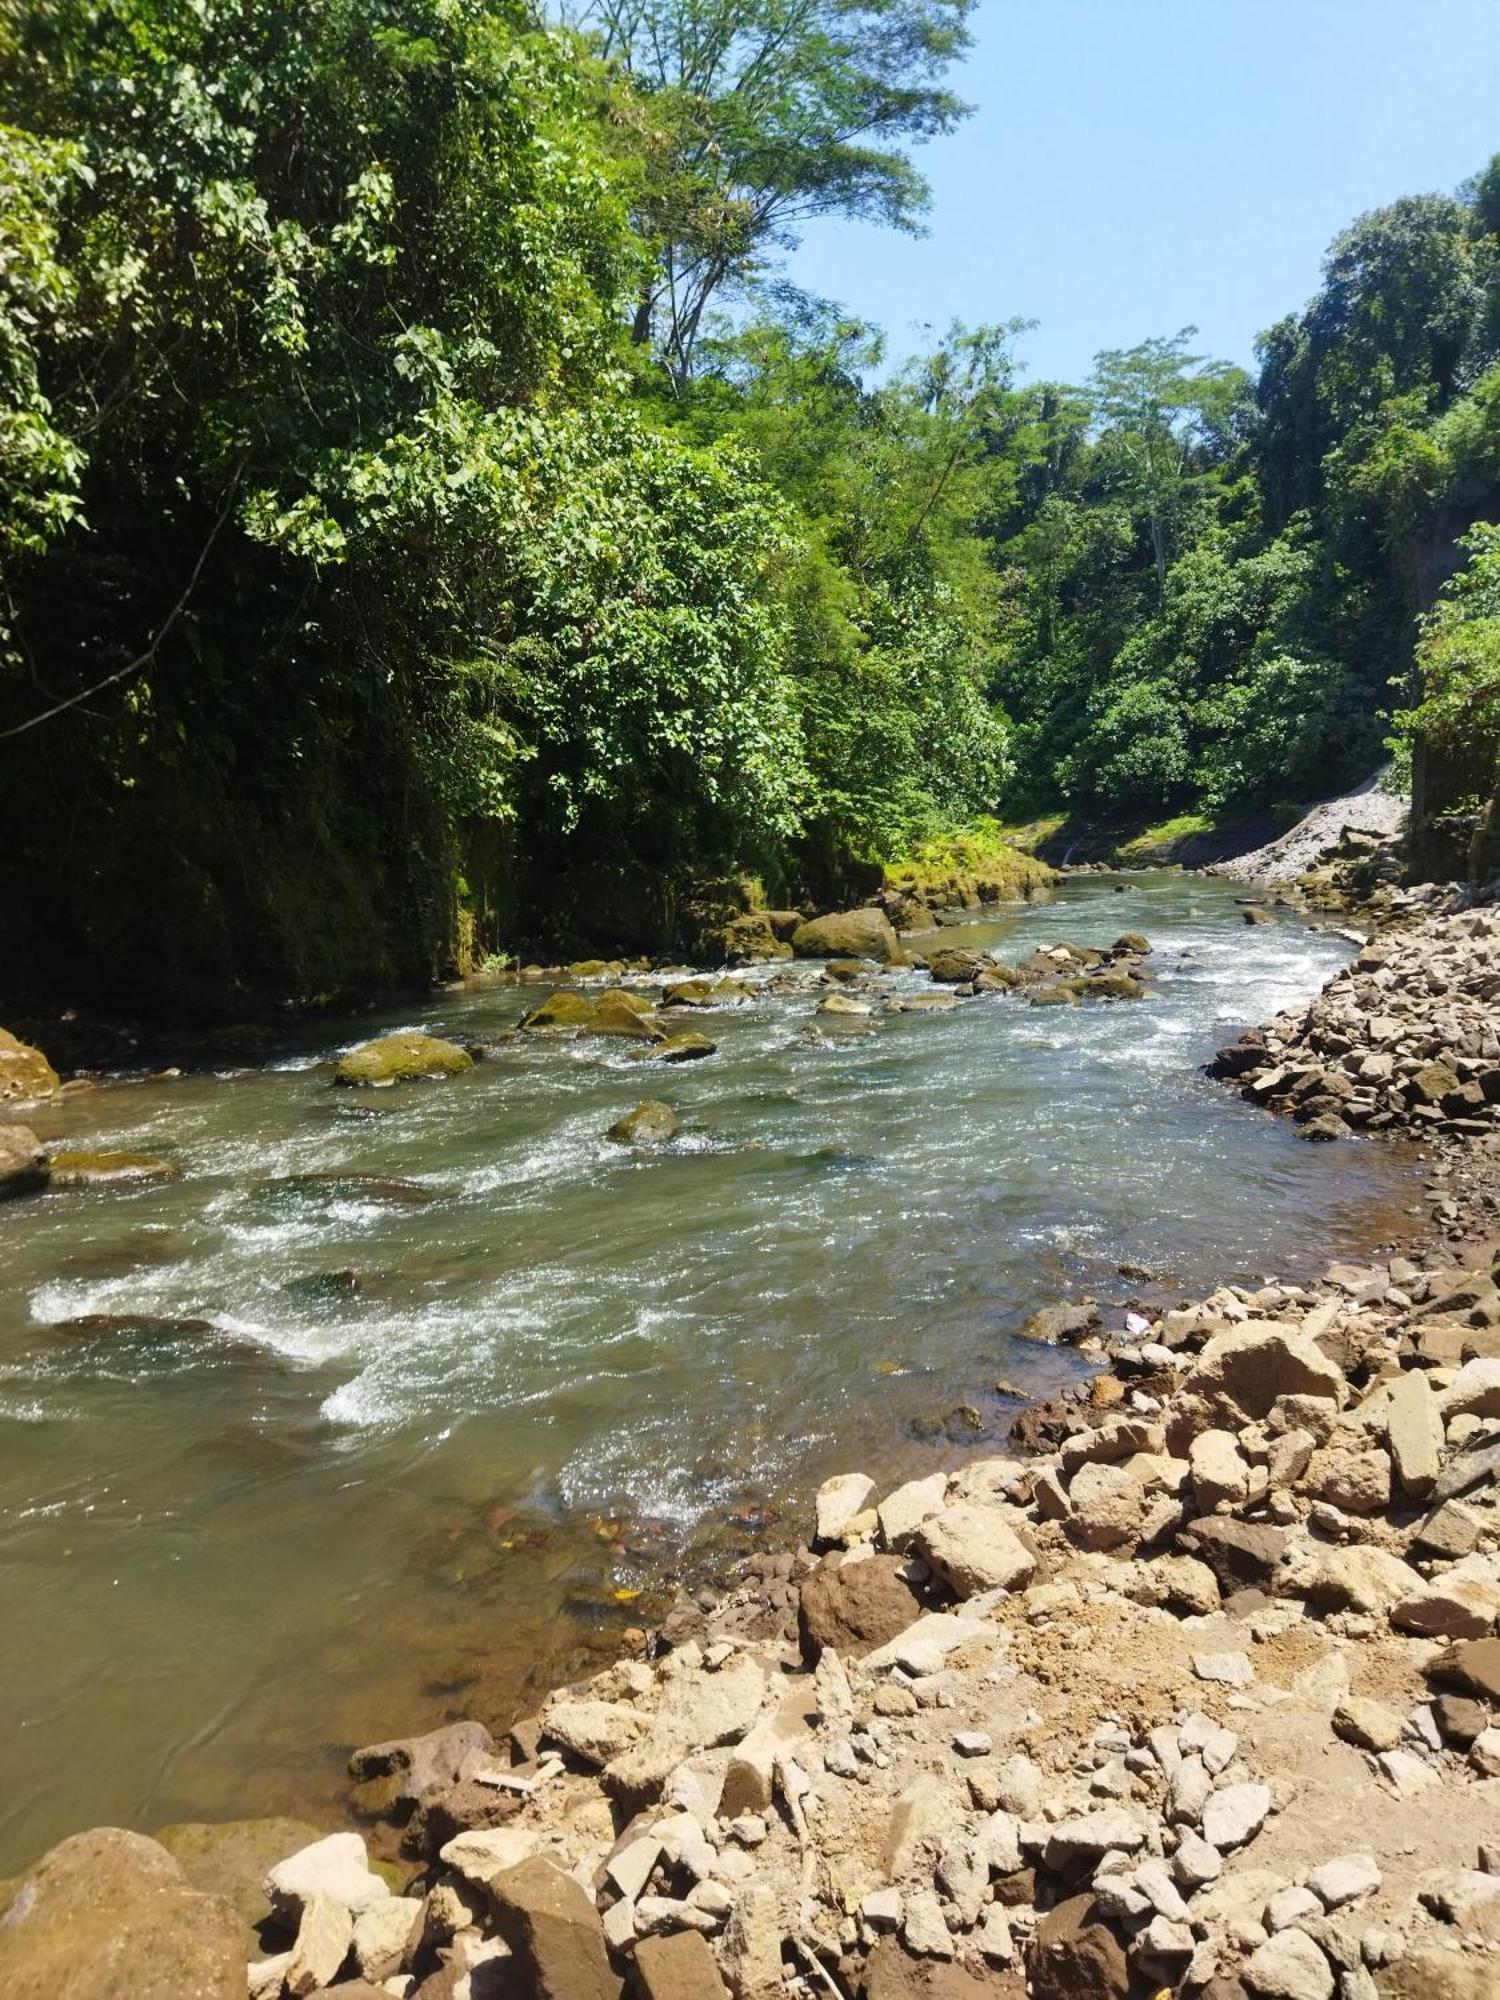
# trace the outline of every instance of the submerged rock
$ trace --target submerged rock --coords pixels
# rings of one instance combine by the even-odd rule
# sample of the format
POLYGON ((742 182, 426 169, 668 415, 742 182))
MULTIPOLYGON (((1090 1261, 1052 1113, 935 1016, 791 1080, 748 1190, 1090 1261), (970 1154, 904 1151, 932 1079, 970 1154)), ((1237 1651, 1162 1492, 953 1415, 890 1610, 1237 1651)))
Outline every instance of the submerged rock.
POLYGON ((172 1182, 183 1178, 179 1165, 160 1157, 121 1151, 86 1151, 65 1149, 52 1154, 48 1163, 50 1182, 55 1189, 172 1182))
POLYGON ((274 1202, 300 1199, 345 1200, 400 1207, 425 1205, 439 1198, 439 1190, 398 1177, 327 1171, 316 1171, 258 1183, 255 1193, 274 1202))
POLYGON ((656 1100, 646 1100, 609 1126, 606 1136, 609 1140, 622 1145, 657 1145, 669 1142, 677 1133, 678 1121, 670 1106, 656 1100))
POLYGON ((653 1058, 674 1063, 698 1060, 714 1055, 717 1051, 717 1045, 707 1037, 696 1033, 685 1032, 665 1036, 650 1053, 653 1058))
POLYGON ((119 1336, 170 1339, 199 1337, 214 1332, 213 1322, 203 1318, 162 1316, 143 1313, 88 1313, 47 1324, 47 1332, 92 1337, 119 1336))
POLYGON ((40 1190, 48 1184, 48 1164, 44 1147, 33 1131, 22 1125, 0 1124, 0 1200, 40 1190))
POLYGON ((295 1818, 275 1817, 227 1822, 181 1822, 160 1828, 154 1838, 178 1863, 192 1888, 228 1899, 248 1926, 258 1925, 268 1915, 269 1905, 264 1886, 267 1873, 281 1858, 320 1839, 319 1828, 295 1818))
POLYGON ((0 1027, 0 1102, 16 1102, 46 1099, 56 1094, 60 1087, 59 1077, 42 1051, 22 1041, 9 1031, 0 1027))
POLYGON ((399 1081, 431 1079, 463 1073, 473 1067, 473 1056, 456 1044, 424 1033, 400 1032, 371 1040, 344 1054, 335 1070, 336 1084, 383 1088, 399 1081))

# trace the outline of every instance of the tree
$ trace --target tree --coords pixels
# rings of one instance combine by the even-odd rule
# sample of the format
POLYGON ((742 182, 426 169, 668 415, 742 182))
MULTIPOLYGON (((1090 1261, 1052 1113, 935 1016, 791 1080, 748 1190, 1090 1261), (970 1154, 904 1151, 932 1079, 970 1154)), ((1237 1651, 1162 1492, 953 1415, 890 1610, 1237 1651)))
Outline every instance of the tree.
POLYGON ((872 220, 906 231, 916 230, 928 193, 902 146, 950 130, 967 109, 939 80, 969 44, 965 21, 974 0, 580 0, 570 15, 629 81, 637 103, 619 113, 644 164, 637 185, 635 214, 657 260, 635 312, 637 338, 655 337, 676 386, 691 376, 709 305, 728 287, 744 283, 812 217, 834 215, 872 220))
POLYGON ((1197 330, 1188 326, 1171 338, 1155 337, 1127 350, 1108 350, 1097 355, 1092 387, 1106 461, 1114 466, 1120 486, 1147 515, 1158 596, 1164 595, 1167 571, 1178 550, 1183 503, 1191 489, 1228 455, 1248 397, 1248 377, 1234 364, 1210 361, 1186 351, 1197 330))

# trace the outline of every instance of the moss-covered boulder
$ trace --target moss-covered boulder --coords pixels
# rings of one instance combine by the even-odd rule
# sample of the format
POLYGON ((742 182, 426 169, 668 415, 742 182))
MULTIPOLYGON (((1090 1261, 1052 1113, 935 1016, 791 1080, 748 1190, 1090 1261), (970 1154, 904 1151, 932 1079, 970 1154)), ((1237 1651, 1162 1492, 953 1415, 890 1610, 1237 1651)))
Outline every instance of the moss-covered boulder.
POLYGON ((48 1163, 51 1186, 62 1189, 140 1185, 178 1181, 182 1178, 182 1169, 174 1162, 155 1156, 122 1151, 97 1151, 62 1149, 52 1154, 48 1163))
POLYGON ((1081 1001, 1138 1000, 1145 996, 1146 988, 1142 981, 1121 968, 1095 972, 1072 982, 1073 991, 1081 1001))
POLYGON ((527 1014, 519 1025, 526 1030, 563 1030, 578 1034, 616 1036, 643 1041, 659 1040, 665 1032, 651 1019, 651 1002, 647 996, 627 989, 612 989, 596 996, 563 991, 554 993, 527 1014))
POLYGON ((28 1127, 17 1124, 0 1124, 0 1200, 41 1190, 47 1185, 48 1173, 45 1149, 35 1133, 28 1127))
POLYGON ((883 911, 873 906, 826 915, 799 925, 790 940, 794 954, 799 957, 857 958, 872 959, 885 963, 901 963, 903 956, 897 935, 883 911))
POLYGON ((45 1099, 55 1095, 60 1086, 59 1077, 46 1057, 39 1049, 20 1040, 10 1031, 0 1028, 0 1102, 24 1102, 45 1099))
POLYGON ((988 970, 992 963, 987 954, 969 949, 955 948, 941 948, 932 952, 928 958, 928 970, 933 980, 940 983, 956 984, 972 982, 982 971, 988 970))
POLYGON ((780 959, 792 956, 788 930, 778 928, 777 919, 790 918, 793 930, 802 921, 799 913, 756 911, 737 915, 706 940, 710 952, 721 952, 729 962, 753 962, 780 959))
POLYGON ((689 1008, 708 1007, 714 1004, 714 982, 705 978, 693 978, 669 984, 664 990, 662 1004, 666 1008, 689 1008))
POLYGON ((468 1051, 449 1041, 420 1032, 400 1032, 370 1040, 341 1057, 335 1072, 335 1083, 348 1086, 386 1087, 402 1081, 427 1080, 459 1074, 471 1069, 474 1061, 468 1051))
POLYGON ((646 1042, 665 1040, 665 1031, 637 1004, 639 996, 612 993, 600 997, 589 1024, 580 1031, 592 1035, 617 1037, 646 1042))
POLYGON ((1143 934, 1135 932, 1125 932, 1116 940, 1112 949, 1115 956, 1148 956, 1153 950, 1150 940, 1143 934))
POLYGON ((195 1890, 177 1860, 155 1841, 118 1828, 97 1828, 61 1842, 21 1877, 0 1914, 0 1992, 9 2000, 245 2000, 245 1927, 235 1907, 225 1898, 195 1890))
POLYGON ((606 1135, 609 1140, 622 1145, 657 1145, 670 1142, 678 1131, 678 1122, 675 1114, 669 1106, 656 1100, 646 1100, 609 1127, 606 1135))

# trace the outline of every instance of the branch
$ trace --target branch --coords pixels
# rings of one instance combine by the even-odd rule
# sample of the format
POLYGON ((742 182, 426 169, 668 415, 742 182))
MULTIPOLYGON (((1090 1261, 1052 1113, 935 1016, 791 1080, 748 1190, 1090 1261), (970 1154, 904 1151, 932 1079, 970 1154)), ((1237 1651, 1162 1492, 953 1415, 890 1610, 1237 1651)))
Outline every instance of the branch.
POLYGON ((167 634, 183 613, 196 587, 211 549, 230 513, 243 460, 231 480, 222 508, 197 558, 184 590, 144 650, 120 669, 35 716, 0 732, 0 742, 26 733, 140 671, 155 658, 167 634))

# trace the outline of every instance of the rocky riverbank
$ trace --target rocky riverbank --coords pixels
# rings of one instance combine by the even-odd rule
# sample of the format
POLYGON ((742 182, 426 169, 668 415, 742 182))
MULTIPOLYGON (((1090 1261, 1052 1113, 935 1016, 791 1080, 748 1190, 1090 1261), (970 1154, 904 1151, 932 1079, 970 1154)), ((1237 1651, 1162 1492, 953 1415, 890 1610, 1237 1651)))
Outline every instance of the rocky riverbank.
MULTIPOLYGON (((1052 1322, 1098 1364, 1080 1395, 1027 1414, 1015 1451, 895 1488, 857 1468, 823 1486, 808 1546, 755 1559, 727 1598, 682 1604, 639 1654, 550 1697, 502 1742, 472 1720, 355 1753, 350 1770, 368 1835, 207 1834, 176 1863, 155 1844, 107 1830, 62 1843, 19 1887, 0 1930, 0 1991, 49 2000, 78 1955, 107 1946, 133 1994, 243 1994, 246 1919, 256 1924, 250 1994, 488 2000, 498 1996, 903 2000, 1116 2000, 1178 1992, 1220 2000, 1481 2000, 1500 1981, 1500 1298, 1494 1267, 1500 1130, 1437 1101, 1438 1118, 1390 1119, 1428 1139, 1434 1238, 1374 1264, 1332 1264, 1318 1283, 1231 1289, 1110 1324, 1086 1305, 1052 1322), (161 1938, 191 1938, 192 1986, 161 1938)), ((1424 994, 1434 1035, 1470 1062, 1468 1000, 1497 935, 1490 912, 1431 919, 1384 940, 1384 962, 1332 982, 1300 1042, 1333 1028, 1349 1046, 1314 1052, 1360 1084, 1382 1009, 1409 1023, 1386 1083, 1415 1074, 1424 994), (1440 987, 1424 990, 1414 968, 1437 960, 1440 987)), ((1037 990, 1111 972, 1098 962, 1036 967, 1037 990)), ((984 966, 932 967, 982 991, 984 966)), ((1141 940, 1118 948, 1133 980, 1141 940)))

